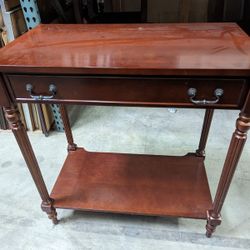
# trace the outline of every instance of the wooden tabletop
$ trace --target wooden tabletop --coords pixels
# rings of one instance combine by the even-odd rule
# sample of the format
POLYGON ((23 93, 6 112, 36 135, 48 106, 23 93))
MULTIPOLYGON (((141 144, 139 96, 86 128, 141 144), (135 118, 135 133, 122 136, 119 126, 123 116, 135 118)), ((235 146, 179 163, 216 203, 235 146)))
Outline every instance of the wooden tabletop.
POLYGON ((235 23, 191 23, 189 24, 110 24, 106 25, 48 24, 41 25, 25 34, 0 50, 0 71, 5 72, 57 73, 104 74, 164 75, 220 75, 249 76, 250 70, 250 39, 235 23))

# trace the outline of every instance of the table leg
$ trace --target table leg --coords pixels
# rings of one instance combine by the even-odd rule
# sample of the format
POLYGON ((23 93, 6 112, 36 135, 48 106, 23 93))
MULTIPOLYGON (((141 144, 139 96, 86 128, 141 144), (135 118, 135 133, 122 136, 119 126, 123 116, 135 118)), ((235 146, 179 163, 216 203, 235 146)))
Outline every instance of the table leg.
POLYGON ((205 157, 205 149, 209 132, 211 125, 212 120, 214 112, 214 110, 212 109, 206 109, 205 116, 204 118, 202 131, 200 140, 199 145, 199 146, 196 152, 197 156, 205 157))
POLYGON ((59 106, 61 115, 63 123, 66 136, 68 144, 68 151, 75 151, 77 149, 77 145, 74 142, 71 128, 68 115, 67 113, 66 106, 62 104, 60 105, 59 106))
POLYGON ((42 104, 36 104, 37 109, 38 113, 38 115, 40 122, 43 134, 47 137, 49 136, 49 132, 47 131, 46 124, 43 111, 42 108, 42 104))
POLYGON ((10 107, 4 107, 6 119, 9 123, 12 130, 25 160, 28 168, 31 174, 39 193, 41 197, 42 201, 41 207, 43 211, 47 213, 49 218, 53 221, 54 225, 58 223, 56 210, 53 206, 53 201, 49 195, 41 173, 38 163, 35 156, 30 142, 26 131, 20 119, 20 115, 18 110, 16 106, 10 107))
POLYGON ((225 199, 231 182, 236 168, 247 137, 247 132, 250 128, 250 116, 246 116, 241 113, 238 119, 237 119, 235 132, 233 134, 229 148, 220 179, 217 190, 213 205, 212 210, 207 211, 207 218, 206 233, 207 237, 211 237, 212 234, 215 230, 217 226, 221 224, 221 218, 220 213, 225 199))

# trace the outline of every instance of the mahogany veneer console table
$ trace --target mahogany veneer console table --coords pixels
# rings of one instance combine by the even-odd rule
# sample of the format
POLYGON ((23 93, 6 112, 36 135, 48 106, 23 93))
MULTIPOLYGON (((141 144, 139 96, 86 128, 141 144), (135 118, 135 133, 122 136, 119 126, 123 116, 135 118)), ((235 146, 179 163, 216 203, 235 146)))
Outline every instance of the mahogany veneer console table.
POLYGON ((53 222, 57 223, 56 208, 69 208, 73 209, 151 215, 185 217, 201 219, 207 219, 206 231, 209 238, 221 221, 220 213, 250 127, 250 39, 235 23, 221 23, 213 24, 200 24, 185 24, 77 25, 41 25, 30 31, 0 50, 0 105, 4 106, 6 115, 42 199, 42 208, 53 222), (78 148, 73 140, 69 122, 64 104, 122 105, 131 106, 196 108, 206 109, 203 127, 199 146, 196 152, 180 157, 86 152, 83 148, 78 148), (49 195, 30 143, 16 107, 16 102, 59 103, 65 128, 69 153, 52 191, 49 195), (213 114, 213 109, 241 109, 227 155, 214 201, 211 197, 204 164, 205 147, 213 114))

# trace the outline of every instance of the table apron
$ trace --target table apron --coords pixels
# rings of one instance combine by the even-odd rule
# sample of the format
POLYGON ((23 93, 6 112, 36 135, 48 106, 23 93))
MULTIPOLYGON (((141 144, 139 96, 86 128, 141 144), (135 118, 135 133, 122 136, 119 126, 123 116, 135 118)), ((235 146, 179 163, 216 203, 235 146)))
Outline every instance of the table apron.
POLYGON ((246 90, 248 87, 247 81, 243 79, 200 78, 174 78, 144 77, 120 77, 68 76, 25 75, 10 75, 7 76, 8 80, 8 86, 14 101, 21 102, 37 102, 56 103, 114 105, 139 106, 167 106, 197 108, 221 108, 236 109, 242 107, 245 97, 246 90), (215 90, 219 89, 223 89, 223 94, 217 104, 203 104, 205 103, 196 104, 192 103, 188 94, 190 87, 196 90, 195 100, 210 101, 216 101, 215 90), (32 94, 37 99, 31 98, 31 92, 27 91, 27 83, 32 89, 32 94), (51 86, 54 86, 56 90, 54 94, 50 91, 51 86))

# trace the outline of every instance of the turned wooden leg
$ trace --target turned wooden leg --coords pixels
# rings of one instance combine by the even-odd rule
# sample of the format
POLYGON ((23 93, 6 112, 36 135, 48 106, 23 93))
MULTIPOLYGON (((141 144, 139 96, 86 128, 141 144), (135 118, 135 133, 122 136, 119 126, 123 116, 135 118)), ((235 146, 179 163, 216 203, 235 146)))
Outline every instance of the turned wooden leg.
POLYGON ((218 186, 216 194, 213 205, 212 210, 207 212, 207 223, 206 228, 207 232, 206 233, 207 237, 211 237, 212 233, 214 232, 216 228, 221 222, 221 218, 220 213, 225 199, 231 182, 240 157, 242 151, 247 138, 247 132, 250 128, 250 116, 247 117, 241 114, 237 120, 236 125, 236 129, 232 137, 231 141, 223 169, 218 186))
POLYGON ((64 126, 64 128, 68 144, 68 151, 75 151, 77 149, 77 145, 74 142, 73 137, 69 120, 67 112, 65 105, 59 105, 61 115, 64 126))
POLYGON ((205 115, 204 118, 202 131, 200 140, 198 149, 196 151, 196 155, 198 156, 205 157, 205 149, 211 124, 214 112, 214 110, 212 109, 206 109, 205 115))
POLYGON ((53 206, 53 200, 49 196, 47 189, 42 176, 38 163, 35 156, 30 142, 25 129, 20 119, 20 115, 18 110, 16 106, 11 106, 13 107, 8 107, 4 108, 6 118, 9 123, 22 153, 27 165, 30 172, 37 188, 42 200, 42 210, 45 211, 55 224, 58 222, 57 218, 57 214, 55 209, 53 206))
POLYGON ((53 201, 50 197, 50 201, 49 202, 45 201, 42 202, 41 207, 43 211, 47 213, 48 217, 48 218, 52 220, 53 224, 58 224, 57 214, 56 210, 53 206, 53 201))

